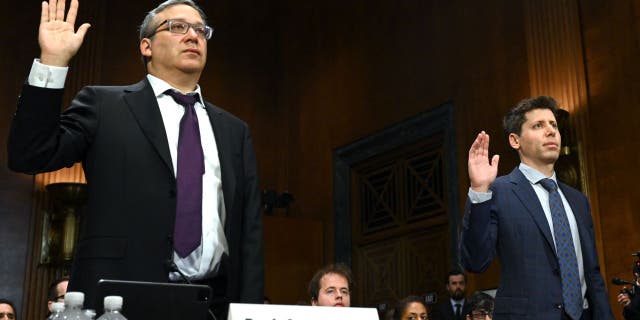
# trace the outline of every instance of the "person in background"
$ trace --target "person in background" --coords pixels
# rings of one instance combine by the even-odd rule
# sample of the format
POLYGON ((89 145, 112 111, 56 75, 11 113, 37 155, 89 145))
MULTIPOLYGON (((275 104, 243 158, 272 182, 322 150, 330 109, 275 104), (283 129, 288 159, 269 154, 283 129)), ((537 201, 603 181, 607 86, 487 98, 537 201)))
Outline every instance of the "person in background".
POLYGON ((18 319, 14 304, 9 300, 0 298, 0 320, 6 320, 4 319, 13 320, 18 319))
MULTIPOLYGON (((634 295, 629 295, 629 289, 625 287, 617 297, 617 301, 623 308, 623 316, 625 320, 640 320, 640 292, 636 289, 640 288, 640 284, 636 280, 635 286, 634 295)), ((636 279, 639 277, 636 273, 636 279)))
POLYGON ((345 264, 330 264, 316 272, 309 284, 308 288, 308 292, 310 296, 311 305, 316 306, 350 307, 350 296, 353 289, 353 282, 350 269, 345 264))
POLYGON ((468 314, 470 310, 468 303, 465 303, 466 289, 466 274, 458 269, 453 269, 448 274, 445 280, 445 287, 450 298, 442 301, 434 307, 432 317, 435 320, 463 320, 466 314, 468 314))
POLYGON ((48 291, 47 305, 48 311, 48 315, 50 315, 52 311, 52 306, 54 302, 64 302, 64 296, 67 291, 68 282, 69 280, 68 276, 64 276, 57 279, 49 286, 48 291))
POLYGON ((411 295, 399 301, 398 302, 393 312, 393 320, 428 320, 427 309, 423 298, 418 296, 411 295))
POLYGON ((492 315, 494 302, 494 298, 490 295, 481 291, 478 291, 473 293, 470 297, 468 302, 470 306, 470 313, 466 315, 466 320, 492 320, 492 315))

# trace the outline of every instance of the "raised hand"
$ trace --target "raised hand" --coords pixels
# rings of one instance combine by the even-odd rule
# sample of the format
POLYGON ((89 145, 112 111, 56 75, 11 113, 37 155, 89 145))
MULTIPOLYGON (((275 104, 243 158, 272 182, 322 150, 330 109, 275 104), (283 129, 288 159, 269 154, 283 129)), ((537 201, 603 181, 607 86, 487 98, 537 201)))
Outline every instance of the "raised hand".
POLYGON ((489 158, 489 151, 488 153, 490 136, 483 131, 478 134, 469 151, 468 167, 468 171, 471 185, 471 189, 477 192, 487 192, 492 182, 496 179, 499 160, 499 155, 494 155, 490 163, 489 158))
POLYGON ((49 2, 45 1, 42 2, 41 17, 38 40, 41 50, 41 63, 53 66, 67 66, 72 57, 76 54, 82 43, 85 35, 91 24, 86 23, 82 24, 75 33, 74 28, 75 22, 79 5, 77 0, 72 0, 65 20, 65 0, 50 0, 49 2))

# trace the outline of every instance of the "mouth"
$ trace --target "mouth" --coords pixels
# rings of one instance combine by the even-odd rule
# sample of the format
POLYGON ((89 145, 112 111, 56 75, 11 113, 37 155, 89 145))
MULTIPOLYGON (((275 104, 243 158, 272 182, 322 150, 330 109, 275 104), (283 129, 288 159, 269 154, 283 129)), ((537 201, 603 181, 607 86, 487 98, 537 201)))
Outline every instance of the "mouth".
POLYGON ((193 48, 189 48, 191 49, 187 49, 182 52, 188 53, 192 53, 197 55, 201 55, 201 54, 200 50, 193 48))
POLYGON ((344 304, 340 303, 338 303, 333 306, 335 307, 344 307, 344 304))
POLYGON ((551 142, 543 144, 544 147, 554 148, 558 148, 558 144, 553 142, 551 142))

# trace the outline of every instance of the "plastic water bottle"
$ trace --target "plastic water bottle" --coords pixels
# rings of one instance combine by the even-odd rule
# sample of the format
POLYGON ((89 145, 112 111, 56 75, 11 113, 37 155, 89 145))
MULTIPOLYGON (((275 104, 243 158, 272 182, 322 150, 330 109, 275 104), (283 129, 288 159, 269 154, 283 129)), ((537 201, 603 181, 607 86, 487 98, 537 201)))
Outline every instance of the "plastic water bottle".
POLYGON ((104 307, 105 313, 96 320, 127 320, 120 312, 122 310, 123 302, 123 298, 120 296, 108 296, 104 298, 104 307))
POLYGON ((49 320, 61 320, 62 318, 62 312, 64 311, 65 307, 64 302, 54 302, 52 305, 52 311, 51 315, 46 319, 49 320))
POLYGON ((61 314, 63 320, 90 320, 82 311, 84 300, 84 294, 81 292, 67 292, 64 299, 65 309, 61 314))

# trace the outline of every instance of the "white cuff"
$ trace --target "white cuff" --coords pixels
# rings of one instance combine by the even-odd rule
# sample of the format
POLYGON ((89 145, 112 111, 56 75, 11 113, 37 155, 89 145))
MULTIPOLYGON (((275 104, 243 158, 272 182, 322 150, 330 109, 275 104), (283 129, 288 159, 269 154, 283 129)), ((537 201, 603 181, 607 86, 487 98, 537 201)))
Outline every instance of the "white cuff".
POLYGON ((28 84, 34 86, 44 88, 59 89, 63 88, 68 70, 68 67, 63 67, 51 66, 40 63, 40 59, 35 58, 31 70, 28 77, 28 84))
POLYGON ((487 192, 477 192, 469 188, 468 195, 470 201, 474 204, 485 202, 491 199, 492 197, 492 191, 490 190, 487 192))

